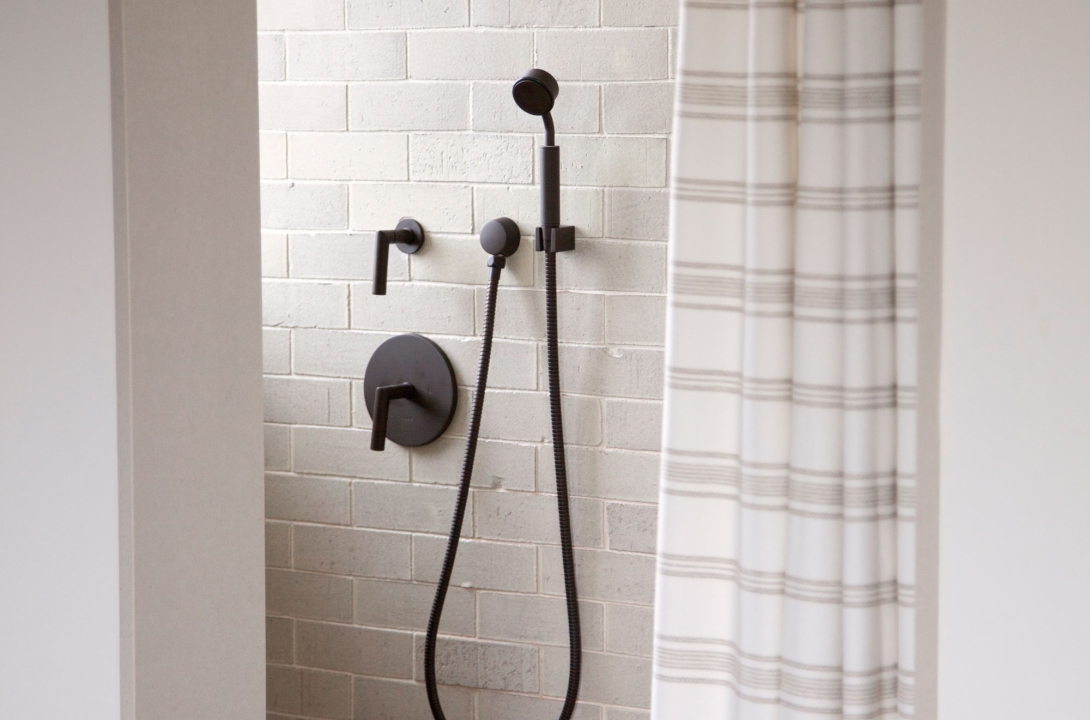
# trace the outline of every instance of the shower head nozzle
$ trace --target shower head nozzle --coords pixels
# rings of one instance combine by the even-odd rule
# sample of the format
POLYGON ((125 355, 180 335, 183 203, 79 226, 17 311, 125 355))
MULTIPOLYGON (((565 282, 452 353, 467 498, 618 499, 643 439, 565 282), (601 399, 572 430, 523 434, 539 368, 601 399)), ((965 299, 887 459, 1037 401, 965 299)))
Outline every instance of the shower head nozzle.
POLYGON ((512 89, 513 98, 518 106, 524 111, 530 114, 541 116, 549 114, 552 109, 559 91, 558 83, 552 75, 545 71, 536 68, 529 71, 515 83, 512 89))

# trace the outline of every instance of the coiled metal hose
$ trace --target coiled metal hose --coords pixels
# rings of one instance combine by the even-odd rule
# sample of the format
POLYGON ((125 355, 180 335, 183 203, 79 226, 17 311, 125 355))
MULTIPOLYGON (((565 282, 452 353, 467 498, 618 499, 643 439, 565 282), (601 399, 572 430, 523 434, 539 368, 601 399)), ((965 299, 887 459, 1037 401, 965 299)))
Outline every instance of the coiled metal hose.
MULTIPOLYGON (((562 413, 559 381, 555 252, 546 252, 546 329, 550 407, 562 558, 569 629, 570 663, 568 688, 559 720, 569 720, 575 708, 581 673, 581 635, 575 574, 563 433, 562 413)), ((425 680, 429 704, 435 720, 446 720, 439 698, 435 666, 437 636, 443 608, 454 565, 468 498, 487 381, 494 325, 497 290, 503 262, 492 264, 485 307, 484 328, 476 388, 472 405, 465 453, 456 505, 443 563, 429 619, 425 643, 425 680)))

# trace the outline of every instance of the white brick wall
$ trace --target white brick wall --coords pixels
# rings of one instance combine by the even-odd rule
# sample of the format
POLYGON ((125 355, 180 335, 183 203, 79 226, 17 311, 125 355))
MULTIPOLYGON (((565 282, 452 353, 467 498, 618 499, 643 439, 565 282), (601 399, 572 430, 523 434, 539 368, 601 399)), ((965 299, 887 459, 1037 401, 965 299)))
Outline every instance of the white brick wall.
POLYGON ((578 249, 558 259, 565 424, 586 655, 578 720, 646 720, 649 699, 654 550, 663 363, 668 155, 676 45, 677 0, 258 0, 266 397, 269 718, 428 717, 422 679, 422 638, 453 504, 480 344, 487 269, 476 235, 486 221, 504 214, 519 223, 525 242, 505 272, 499 298, 490 382, 463 542, 443 621, 439 669, 448 717, 459 720, 556 717, 567 681, 567 654, 545 375, 543 261, 531 248, 539 211, 535 174, 542 124, 515 108, 509 87, 528 67, 545 67, 561 80, 554 116, 562 155, 562 219, 577 228, 578 249), (367 360, 384 339, 406 331, 426 333, 448 352, 460 386, 458 411, 448 433, 430 446, 373 453, 361 386, 367 360), (392 227, 403 215, 418 218, 429 235, 424 249, 412 256, 391 252, 388 296, 370 295, 375 230, 392 227))

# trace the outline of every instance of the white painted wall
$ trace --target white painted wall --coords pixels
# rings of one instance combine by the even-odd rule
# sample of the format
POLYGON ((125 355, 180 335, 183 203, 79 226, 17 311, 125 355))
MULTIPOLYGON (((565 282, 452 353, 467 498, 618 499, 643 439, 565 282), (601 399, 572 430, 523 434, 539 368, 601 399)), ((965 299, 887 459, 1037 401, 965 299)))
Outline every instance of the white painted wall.
POLYGON ((1086 717, 1090 662, 1090 3, 1080 0, 1029 3, 1015 0, 947 0, 941 427, 942 431, 939 623, 939 716, 942 720, 1086 717))
POLYGON ((102 720, 119 716, 117 441, 110 78, 110 54, 106 0, 4 3, 0 16, 0 648, 0 717, 31 720, 69 717, 102 720))
POLYGON ((261 322, 255 6, 246 0, 93 0, 18 0, 0 5, 0 719, 255 720, 264 717, 264 646, 261 322))

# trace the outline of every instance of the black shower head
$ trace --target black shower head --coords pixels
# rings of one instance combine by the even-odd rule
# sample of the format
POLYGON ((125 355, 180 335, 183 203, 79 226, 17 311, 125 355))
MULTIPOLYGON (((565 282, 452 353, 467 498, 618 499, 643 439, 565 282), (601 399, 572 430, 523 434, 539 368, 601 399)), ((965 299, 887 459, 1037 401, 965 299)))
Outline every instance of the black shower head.
POLYGON ((516 104, 524 111, 530 114, 539 116, 546 115, 551 111, 559 91, 558 83, 549 72, 535 68, 530 70, 513 85, 512 92, 516 104))

